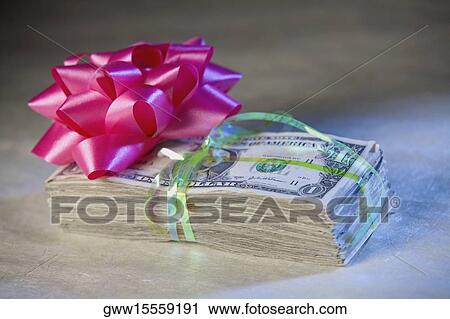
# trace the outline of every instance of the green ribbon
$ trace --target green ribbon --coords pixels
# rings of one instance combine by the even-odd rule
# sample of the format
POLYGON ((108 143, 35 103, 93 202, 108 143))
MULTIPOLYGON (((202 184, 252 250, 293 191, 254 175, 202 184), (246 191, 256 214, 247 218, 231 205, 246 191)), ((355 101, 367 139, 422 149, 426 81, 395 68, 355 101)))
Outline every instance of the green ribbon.
MULTIPOLYGON (((189 221, 189 214, 186 201, 187 197, 186 195, 188 187, 200 165, 207 159, 211 159, 210 148, 220 148, 231 145, 236 142, 246 137, 263 132, 273 123, 281 123, 296 128, 330 144, 333 144, 347 151, 354 160, 354 164, 357 163, 370 172, 377 178, 381 185, 380 198, 386 194, 386 189, 381 177, 378 173, 365 159, 360 156, 352 149, 343 143, 311 127, 304 123, 289 116, 283 114, 256 112, 250 112, 248 113, 242 113, 228 119, 220 126, 212 130, 198 150, 184 155, 184 160, 176 162, 172 170, 173 179, 169 186, 169 190, 167 196, 167 209, 169 218, 182 215, 178 219, 181 225, 184 235, 185 241, 195 241, 195 236, 191 225, 189 221), (233 123, 243 121, 262 121, 264 122, 255 129, 246 129, 233 125, 233 123), (226 133, 229 128, 234 129, 232 133, 226 133)), ((300 166, 310 169, 317 170, 349 178, 357 182, 363 194, 365 194, 365 182, 361 177, 356 174, 332 169, 330 172, 329 167, 301 161, 283 159, 287 165, 300 166)), ((168 231, 172 240, 180 240, 176 227, 177 221, 172 221, 167 224, 168 231)), ((269 158, 248 157, 239 159, 240 161, 251 162, 258 162, 269 158)))

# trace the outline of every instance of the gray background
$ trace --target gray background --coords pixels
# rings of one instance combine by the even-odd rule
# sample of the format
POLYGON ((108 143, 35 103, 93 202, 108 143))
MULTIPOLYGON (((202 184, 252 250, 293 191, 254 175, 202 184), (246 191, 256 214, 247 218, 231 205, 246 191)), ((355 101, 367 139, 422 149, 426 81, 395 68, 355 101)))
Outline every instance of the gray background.
POLYGON ((90 1, 16 2, 4 7, 1 14, 0 157, 0 297, 340 297, 450 297, 450 226, 449 219, 450 151, 449 106, 450 8, 447 1, 400 1, 317 2, 313 1, 175 1, 97 2, 90 1), (388 223, 381 226, 352 264, 345 268, 334 269, 221 253, 198 245, 162 244, 90 237, 63 233, 58 227, 50 225, 42 182, 55 168, 30 154, 30 150, 49 124, 47 120, 29 110, 26 101, 52 82, 49 67, 61 63, 68 53, 27 28, 27 23, 72 51, 99 51, 119 48, 140 40, 159 41, 178 41, 201 34, 216 48, 214 61, 242 72, 245 78, 231 93, 243 102, 245 111, 272 111, 286 109, 337 79, 346 73, 424 26, 428 27, 293 111, 293 115, 323 131, 349 137, 377 140, 384 148, 393 187, 402 199, 402 205, 388 223))

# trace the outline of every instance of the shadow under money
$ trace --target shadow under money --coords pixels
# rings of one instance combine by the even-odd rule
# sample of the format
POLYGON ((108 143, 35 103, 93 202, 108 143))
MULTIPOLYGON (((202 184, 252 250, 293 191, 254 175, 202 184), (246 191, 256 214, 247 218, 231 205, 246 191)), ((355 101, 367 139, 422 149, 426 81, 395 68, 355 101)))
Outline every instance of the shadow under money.
POLYGON ((335 267, 327 267, 226 253, 192 243, 152 242, 145 240, 131 240, 99 237, 91 235, 82 235, 65 232, 59 226, 50 224, 50 213, 46 201, 46 194, 39 194, 0 200, 1 229, 0 233, 0 297, 49 298, 83 297, 122 298, 140 298, 191 297, 205 294, 220 290, 334 271, 335 267))
MULTIPOLYGON (((403 200, 400 208, 394 210, 394 213, 389 215, 387 220, 382 223, 372 237, 361 250, 361 251, 350 264, 365 262, 373 258, 382 254, 387 258, 398 258, 403 261, 400 256, 406 247, 415 247, 419 252, 421 249, 428 250, 428 248, 422 248, 424 245, 431 244, 438 238, 449 238, 450 225, 447 220, 446 216, 450 215, 450 206, 444 203, 429 201, 403 200)), ((426 273, 426 269, 418 269, 421 271, 426 273)), ((414 259, 420 255, 416 255, 414 259)))

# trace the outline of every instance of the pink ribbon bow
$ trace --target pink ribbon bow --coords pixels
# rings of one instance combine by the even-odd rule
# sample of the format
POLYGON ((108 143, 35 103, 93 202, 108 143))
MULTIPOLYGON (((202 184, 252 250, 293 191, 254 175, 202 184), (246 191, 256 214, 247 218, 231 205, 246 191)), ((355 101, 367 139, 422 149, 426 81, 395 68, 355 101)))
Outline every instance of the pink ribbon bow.
POLYGON ((120 172, 133 164, 162 140, 200 136, 206 136, 212 128, 218 125, 226 118, 239 112, 241 104, 226 94, 241 78, 241 74, 212 63, 213 47, 205 44, 201 38, 193 38, 181 44, 153 44, 141 42, 117 51, 82 54, 67 58, 62 66, 53 67, 52 73, 55 83, 32 99, 29 103, 30 108, 53 121, 53 123, 34 148, 32 152, 48 162, 59 165, 71 163, 75 161, 89 179, 95 178, 120 172), (89 63, 80 63, 85 57, 89 59, 89 63))

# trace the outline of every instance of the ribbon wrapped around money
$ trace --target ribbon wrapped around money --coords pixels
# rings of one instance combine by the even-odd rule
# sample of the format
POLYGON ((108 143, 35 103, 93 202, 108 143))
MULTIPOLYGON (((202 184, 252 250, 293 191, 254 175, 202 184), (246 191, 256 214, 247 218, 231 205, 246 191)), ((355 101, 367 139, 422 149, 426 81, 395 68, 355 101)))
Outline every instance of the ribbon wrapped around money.
POLYGON ((162 140, 175 139, 206 135, 226 118, 239 112, 241 105, 238 101, 226 94, 241 78, 241 74, 210 62, 213 52, 213 47, 207 44, 200 38, 194 38, 179 44, 168 43, 156 44, 140 42, 123 49, 108 52, 84 53, 68 57, 62 66, 53 67, 51 74, 56 82, 31 100, 28 104, 33 110, 50 119, 53 123, 34 148, 32 152, 50 163, 59 165, 75 162, 89 179, 117 173, 127 168, 138 160, 162 140))
MULTIPOLYGON (((287 146, 284 152, 274 156, 259 157, 240 155, 238 161, 244 163, 259 164, 262 170, 267 172, 276 171, 287 166, 296 167, 302 167, 308 170, 331 176, 336 180, 344 178, 352 181, 359 189, 361 194, 370 205, 380 205, 380 200, 387 197, 389 193, 389 188, 382 177, 374 166, 354 149, 330 135, 325 134, 298 120, 284 114, 253 112, 249 113, 242 113, 230 118, 226 122, 212 130, 201 145, 198 150, 187 154, 175 163, 171 171, 172 178, 167 191, 168 214, 173 221, 166 223, 172 240, 179 240, 176 228, 177 222, 181 225, 186 241, 195 241, 195 236, 189 221, 189 212, 186 202, 188 188, 198 177, 199 170, 205 162, 222 163, 229 161, 219 150, 228 149, 236 144, 242 144, 248 138, 260 135, 275 130, 281 130, 273 124, 281 124, 282 130, 293 129, 295 133, 305 134, 319 142, 325 143, 329 149, 320 149, 319 143, 313 144, 296 145, 292 147, 287 146), (317 153, 322 153, 326 157, 334 157, 334 168, 329 162, 325 165, 315 163, 311 160, 297 160, 303 157, 310 157, 312 153, 317 157, 317 153), (370 174, 372 192, 367 191, 368 178, 363 177, 370 174), (254 122, 249 127, 243 123, 254 122)), ((318 186, 326 188, 324 184, 306 184, 314 187, 318 186)), ((309 194, 311 198, 318 194, 309 194)))

